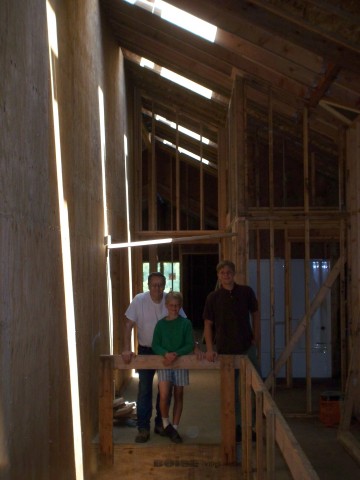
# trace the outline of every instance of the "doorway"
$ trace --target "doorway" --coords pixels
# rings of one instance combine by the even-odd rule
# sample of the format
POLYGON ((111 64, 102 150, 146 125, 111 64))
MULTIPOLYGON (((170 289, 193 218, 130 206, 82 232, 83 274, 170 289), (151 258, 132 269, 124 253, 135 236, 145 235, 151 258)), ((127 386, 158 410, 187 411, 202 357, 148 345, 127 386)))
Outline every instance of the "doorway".
POLYGON ((202 317, 205 301, 208 294, 215 289, 217 280, 216 267, 219 260, 218 254, 189 254, 183 253, 182 258, 182 280, 184 299, 184 309, 189 319, 192 321, 194 330, 198 330, 202 331, 204 326, 202 317))

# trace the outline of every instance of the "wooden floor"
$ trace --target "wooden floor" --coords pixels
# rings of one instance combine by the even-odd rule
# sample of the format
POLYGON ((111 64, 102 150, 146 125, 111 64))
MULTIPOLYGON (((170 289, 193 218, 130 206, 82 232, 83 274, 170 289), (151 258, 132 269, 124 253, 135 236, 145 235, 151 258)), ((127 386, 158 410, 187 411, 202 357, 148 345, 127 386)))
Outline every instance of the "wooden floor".
MULTIPOLYGON (((153 423, 150 441, 144 444, 134 444, 137 431, 135 423, 130 420, 124 420, 114 427, 113 433, 114 443, 114 465, 107 469, 99 469, 96 480, 111 480, 120 478, 124 480, 139 479, 143 476, 150 479, 167 480, 223 479, 228 480, 241 479, 241 443, 237 448, 238 465, 222 466, 219 456, 220 432, 220 371, 190 371, 190 385, 185 388, 184 401, 184 410, 179 428, 179 432, 183 438, 183 444, 175 445, 169 439, 153 434, 153 423)), ((313 385, 313 415, 305 415, 306 407, 306 392, 301 382, 291 390, 279 386, 275 393, 275 399, 279 407, 298 441, 321 479, 328 480, 337 480, 346 474, 346 480, 356 479, 360 478, 360 467, 336 440, 336 428, 325 427, 319 420, 320 393, 334 386, 322 381, 313 385)), ((276 480, 286 480, 292 478, 279 452, 276 456, 276 480)), ((124 399, 129 402, 136 401, 137 381, 135 377, 123 395, 124 399)), ((154 382, 154 401, 156 392, 156 382, 154 382)), ((94 449, 98 446, 95 438, 94 449)))

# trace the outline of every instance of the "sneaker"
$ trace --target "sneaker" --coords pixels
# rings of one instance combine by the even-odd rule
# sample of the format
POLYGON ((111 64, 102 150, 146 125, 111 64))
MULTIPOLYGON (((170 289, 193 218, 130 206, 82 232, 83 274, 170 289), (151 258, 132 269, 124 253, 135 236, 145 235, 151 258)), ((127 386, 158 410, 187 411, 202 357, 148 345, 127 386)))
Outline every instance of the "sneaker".
POLYGON ((172 442, 177 443, 182 443, 182 439, 181 437, 175 428, 170 424, 164 429, 166 436, 168 436, 172 442))
POLYGON ((154 429, 154 433, 159 435, 162 436, 166 436, 166 433, 163 426, 160 423, 159 425, 155 425, 154 429))
POLYGON ((144 443, 148 441, 150 437, 150 432, 147 430, 143 429, 139 429, 139 431, 136 437, 135 438, 135 442, 138 443, 144 443))

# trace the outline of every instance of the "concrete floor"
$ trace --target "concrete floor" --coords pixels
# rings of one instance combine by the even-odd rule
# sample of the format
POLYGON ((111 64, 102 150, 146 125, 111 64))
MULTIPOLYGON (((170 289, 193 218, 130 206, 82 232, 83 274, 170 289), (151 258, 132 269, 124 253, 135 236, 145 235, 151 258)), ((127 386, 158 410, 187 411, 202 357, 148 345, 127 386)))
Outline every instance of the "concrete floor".
MULTIPOLYGON (((337 427, 326 427, 319 419, 320 395, 325 391, 337 389, 336 383, 329 381, 313 382, 312 389, 312 398, 313 410, 311 414, 306 415, 306 392, 304 382, 298 381, 291 390, 282 386, 277 386, 274 396, 277 404, 302 448, 319 476, 321 480, 360 479, 360 466, 345 450, 336 438, 337 427)), ((220 443, 220 401, 218 393, 220 388, 220 376, 219 371, 190 371, 190 385, 185 389, 183 414, 179 428, 179 432, 182 436, 185 444, 213 444, 220 443)), ((133 443, 137 431, 134 421, 122 420, 114 429, 114 443, 133 443)), ((134 377, 123 396, 126 401, 136 401, 137 381, 134 377)), ((150 441, 145 445, 150 446, 169 443, 168 439, 155 435, 152 430, 150 441)), ((355 424, 355 435, 360 434, 360 428, 355 424)), ((154 381, 154 401, 156 394, 156 381, 154 381)), ((280 477, 286 479, 286 475, 280 477)))
MULTIPOLYGON (((296 438, 321 480, 360 479, 360 465, 350 456, 337 439, 337 425, 330 427, 325 426, 320 420, 320 405, 321 395, 329 391, 340 391, 337 382, 329 379, 312 381, 312 415, 305 415, 306 409, 306 389, 304 381, 296 381, 291 389, 284 387, 278 386, 274 395, 275 401, 296 438)), ((360 425, 356 423, 351 426, 351 431, 358 440, 360 440, 360 425)))

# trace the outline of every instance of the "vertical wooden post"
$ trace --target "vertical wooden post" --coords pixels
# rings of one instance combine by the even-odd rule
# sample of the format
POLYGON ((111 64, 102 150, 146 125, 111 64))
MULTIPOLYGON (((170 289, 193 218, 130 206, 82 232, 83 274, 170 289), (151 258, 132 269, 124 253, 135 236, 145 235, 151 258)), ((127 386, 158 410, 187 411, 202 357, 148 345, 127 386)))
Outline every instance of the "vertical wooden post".
POLYGON ((233 464, 236 462, 235 439, 235 385, 234 358, 231 356, 222 356, 220 360, 221 364, 221 428, 222 432, 221 451, 222 463, 226 465, 229 464, 233 464))
POLYGON ((242 472, 244 479, 250 478, 249 463, 248 456, 249 458, 249 444, 247 440, 248 435, 247 428, 248 407, 248 403, 246 398, 247 380, 246 357, 242 357, 240 360, 240 374, 239 389, 241 409, 241 420, 242 442, 242 472))
POLYGON ((156 150, 156 142, 155 135, 156 137, 155 114, 154 109, 155 107, 153 102, 152 106, 151 145, 151 152, 149 170, 148 201, 149 229, 153 231, 157 229, 157 198, 156 194, 157 186, 157 173, 156 150))
POLYGON ((274 207, 274 173, 273 150, 273 108, 272 91, 270 87, 268 97, 268 138, 269 146, 268 151, 269 173, 269 201, 270 213, 274 207))
POLYGON ((176 112, 176 165, 175 169, 176 173, 175 172, 176 184, 175 183, 176 190, 175 199, 176 215, 176 229, 177 231, 181 229, 180 214, 180 168, 179 145, 179 119, 178 112, 176 112))
MULTIPOLYGON (((291 337, 292 331, 292 302, 291 293, 292 289, 291 278, 291 245, 290 241, 288 237, 288 229, 285 229, 285 346, 289 343, 291 337)), ((292 387, 292 359, 291 354, 286 363, 286 382, 288 387, 292 387)))
MULTIPOLYGON (((343 264, 341 268, 340 275, 340 328, 341 350, 341 388, 343 392, 345 390, 346 380, 348 361, 346 354, 347 350, 347 333, 346 310, 346 292, 346 280, 345 265, 343 264)), ((346 224, 345 220, 341 220, 340 243, 340 252, 341 256, 346 257, 346 224)))
POLYGON ((102 356, 100 359, 100 381, 99 404, 99 460, 102 465, 113 465, 113 357, 107 356, 102 356))
POLYGON ((234 216, 235 218, 244 214, 244 211, 246 207, 247 193, 245 190, 246 186, 246 178, 245 137, 246 128, 245 127, 246 122, 245 101, 245 84, 244 79, 239 76, 236 76, 234 84, 234 116, 232 120, 234 123, 235 130, 234 132, 235 138, 233 139, 235 143, 235 159, 234 172, 230 172, 231 175, 235 174, 233 181, 236 185, 234 194, 235 204, 234 216))
POLYGON ((199 189, 200 189, 199 193, 200 215, 200 229, 203 230, 205 229, 205 222, 204 199, 204 171, 203 164, 204 166, 203 159, 203 126, 201 122, 200 124, 200 155, 199 153, 200 159, 200 184, 199 189))
MULTIPOLYGON (((261 250, 260 233, 258 227, 256 230, 256 262, 257 260, 256 267, 256 276, 257 294, 258 304, 260 315, 261 316, 262 309, 261 294, 262 296, 261 282, 262 278, 261 265, 261 250)), ((261 366, 261 347, 262 343, 261 338, 261 334, 260 337, 260 342, 258 346, 258 350, 259 362, 261 366)), ((260 321, 260 329, 261 327, 261 319, 260 321)))
MULTIPOLYGON (((274 234, 273 221, 270 221, 269 227, 270 245, 270 266, 269 270, 270 274, 270 336, 271 367, 272 371, 274 369, 276 358, 276 342, 275 333, 276 329, 275 320, 275 289, 274 280, 275 276, 274 259, 274 234)), ((274 395, 275 391, 276 383, 275 377, 272 386, 272 394, 274 395)))
MULTIPOLYGON (((133 112, 134 134, 135 136, 133 144, 133 159, 135 164, 134 173, 135 186, 136 186, 135 190, 140 198, 142 198, 143 191, 142 184, 142 174, 143 170, 142 161, 142 129, 141 106, 141 95, 138 88, 135 86, 134 93, 134 103, 133 112)), ((135 230, 141 231, 143 229, 142 222, 142 202, 134 202, 133 209, 134 207, 134 224, 135 230)), ((132 196, 132 203, 134 197, 132 196)), ((133 191, 131 195, 134 195, 133 191)))
POLYGON ((312 409, 312 397, 311 390, 312 386, 311 381, 311 333, 310 324, 311 320, 310 311, 310 232, 309 207, 310 207, 309 188, 309 172, 308 131, 308 110, 305 106, 304 110, 303 121, 303 152, 304 174, 304 201, 305 223, 305 233, 304 237, 305 241, 305 292, 306 329, 305 333, 306 339, 306 363, 307 407, 307 413, 311 413, 312 409))
POLYGON ((256 416, 256 463, 257 467, 256 478, 258 480, 262 480, 264 477, 264 460, 263 437, 264 418, 263 415, 263 391, 258 390, 255 394, 256 416))
POLYGON ((232 237, 232 258, 237 268, 235 279, 236 283, 245 284, 247 275, 246 254, 247 239, 248 231, 247 220, 244 218, 236 218, 233 224, 233 232, 236 232, 236 236, 232 237))
POLYGON ((267 480, 275 480, 275 415, 273 410, 267 411, 266 420, 266 453, 267 475, 267 480))
POLYGON ((227 226, 226 218, 228 211, 228 194, 229 196, 227 185, 227 175, 228 149, 228 145, 226 132, 225 128, 221 128, 218 132, 218 213, 218 226, 219 230, 224 230, 227 226))
MULTIPOLYGON (((155 108, 156 108, 153 101, 152 105, 151 150, 149 170, 148 193, 148 219, 149 229, 153 231, 157 230, 157 171, 156 148, 156 141, 155 108)), ((157 246, 149 246, 149 272, 157 270, 157 246)))
POLYGON ((243 438, 243 448, 246 443, 246 453, 245 457, 243 461, 246 462, 246 470, 249 478, 251 478, 252 466, 252 423, 253 419, 252 386, 252 371, 250 362, 247 361, 245 364, 245 391, 242 391, 242 395, 245 396, 246 407, 245 416, 242 420, 243 424, 245 421, 246 433, 245 438, 243 438))

